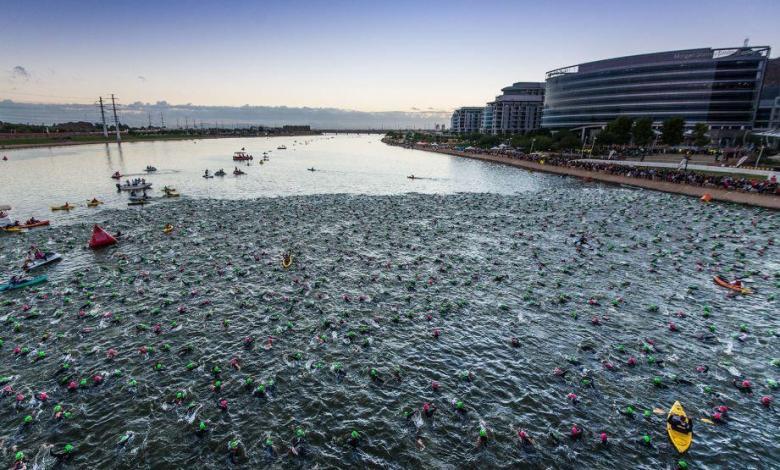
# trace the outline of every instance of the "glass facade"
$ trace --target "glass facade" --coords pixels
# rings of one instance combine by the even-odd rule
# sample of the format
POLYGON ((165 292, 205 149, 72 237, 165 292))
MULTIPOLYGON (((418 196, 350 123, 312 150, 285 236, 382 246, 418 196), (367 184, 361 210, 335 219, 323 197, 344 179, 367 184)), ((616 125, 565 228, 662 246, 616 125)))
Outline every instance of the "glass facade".
POLYGON ((769 47, 743 47, 730 49, 699 49, 639 55, 593 62, 548 72, 547 77, 542 127, 553 128, 600 127, 620 116, 649 117, 659 124, 665 119, 676 116, 683 117, 688 125, 704 123, 714 128, 751 128, 756 115, 758 99, 769 54, 769 47))

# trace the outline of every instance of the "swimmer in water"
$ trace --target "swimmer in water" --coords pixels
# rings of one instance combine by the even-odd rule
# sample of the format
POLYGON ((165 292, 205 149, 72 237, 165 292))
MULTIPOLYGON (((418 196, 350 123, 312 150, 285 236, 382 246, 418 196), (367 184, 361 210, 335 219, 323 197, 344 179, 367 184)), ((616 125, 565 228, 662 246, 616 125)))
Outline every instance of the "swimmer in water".
POLYGON ((300 456, 304 455, 306 442, 305 441, 305 431, 301 428, 297 428, 294 436, 291 442, 290 448, 290 452, 295 456, 300 456))
POLYGON ((422 408, 423 414, 423 415, 428 418, 432 418, 434 414, 437 410, 437 408, 434 403, 429 403, 425 402, 422 408))

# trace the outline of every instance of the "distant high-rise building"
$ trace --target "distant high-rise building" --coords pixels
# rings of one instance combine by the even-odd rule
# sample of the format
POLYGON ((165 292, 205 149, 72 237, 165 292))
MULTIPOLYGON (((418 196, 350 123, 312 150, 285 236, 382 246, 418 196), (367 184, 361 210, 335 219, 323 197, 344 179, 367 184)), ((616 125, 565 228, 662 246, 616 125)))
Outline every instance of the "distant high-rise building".
POLYGON ((775 58, 768 61, 764 76, 764 80, 758 106, 754 128, 757 129, 780 129, 780 58, 775 58))
POLYGON ((735 131, 752 128, 759 112, 758 103, 770 51, 769 47, 743 47, 722 49, 705 48, 652 53, 601 60, 553 70, 547 73, 544 112, 541 126, 552 129, 581 129, 584 134, 589 129, 599 129, 618 117, 651 118, 657 127, 667 118, 682 117, 689 128, 701 122, 713 129, 735 131))
POLYGON ((496 97, 495 101, 489 103, 484 107, 481 127, 481 133, 500 135, 523 134, 540 128, 541 124, 545 88, 545 84, 541 82, 518 82, 502 89, 502 94, 496 97))
POLYGON ((451 132, 464 134, 467 133, 474 133, 479 132, 482 120, 483 107, 462 107, 454 110, 451 120, 451 132))

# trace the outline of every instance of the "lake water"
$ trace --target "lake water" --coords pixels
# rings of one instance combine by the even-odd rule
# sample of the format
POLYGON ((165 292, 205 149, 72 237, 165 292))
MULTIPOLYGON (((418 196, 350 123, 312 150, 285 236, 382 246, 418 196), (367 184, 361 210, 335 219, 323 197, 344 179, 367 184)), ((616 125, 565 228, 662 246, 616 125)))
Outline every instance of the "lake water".
POLYGON ((269 196, 338 193, 369 194, 483 192, 511 193, 521 191, 537 191, 554 181, 560 185, 567 180, 536 175, 498 165, 489 165, 471 160, 383 145, 378 134, 293 137, 216 139, 132 143, 41 148, 1 151, 10 161, 0 162, 0 204, 10 204, 14 209, 14 217, 25 220, 30 216, 55 220, 80 220, 88 210, 85 201, 95 196, 109 207, 126 207, 128 193, 117 193, 112 175, 116 170, 128 178, 143 177, 154 184, 151 194, 159 198, 163 185, 174 186, 183 196, 199 198, 243 199, 269 196), (243 148, 255 156, 250 166, 232 161, 232 153, 243 148), (67 202, 81 206, 69 213, 51 213, 49 207, 67 202), (201 178, 206 168, 213 172, 223 167, 228 176, 211 179, 201 178), (148 164, 159 170, 151 175, 143 172, 148 164), (237 177, 232 174, 235 165, 247 173, 237 177), (259 164, 264 151, 269 153, 269 161, 259 164), (409 180, 407 175, 414 175, 422 179, 409 180), (283 144, 288 150, 276 150, 283 144), (306 171, 313 166, 317 171, 306 171))
POLYGON ((116 147, 87 146, 7 152, 11 161, 0 164, 1 202, 15 205, 15 215, 54 218, 53 226, 0 236, 0 276, 16 275, 31 243, 62 254, 64 260, 40 271, 49 281, 0 295, 0 460, 10 468, 18 451, 29 468, 606 468, 674 469, 682 458, 694 468, 779 468, 777 409, 759 400, 778 396, 780 262, 778 213, 745 206, 700 203, 696 198, 582 182, 477 161, 385 146, 374 136, 319 137, 126 144, 118 155, 116 147), (149 163, 161 170, 149 180, 178 187, 185 196, 129 210, 108 177, 114 170, 137 173, 149 163), (666 437, 665 412, 678 399, 695 422, 693 447, 681 457, 666 437), (256 156, 271 150, 270 162, 245 168, 247 176, 201 179, 202 169, 232 168, 231 153, 244 146, 256 156), (115 247, 94 251, 85 247, 94 222, 123 235, 115 247), (105 198, 108 207, 50 214, 48 205, 93 197, 105 198), (743 279, 754 293, 741 296, 712 282, 714 274, 743 279), (709 421, 720 406, 729 408, 720 422, 709 421), (76 449, 69 458, 56 457, 67 443, 76 449), (284 251, 294 254, 290 268, 280 265, 284 251), (522 444, 516 433, 523 429, 534 444, 522 444), (423 404, 431 403, 439 410, 426 417, 423 404), (489 435, 486 443, 476 445, 481 428, 489 435), (578 440, 569 436, 573 425, 583 431, 578 440), (161 230, 169 222, 176 228, 169 236, 161 230))

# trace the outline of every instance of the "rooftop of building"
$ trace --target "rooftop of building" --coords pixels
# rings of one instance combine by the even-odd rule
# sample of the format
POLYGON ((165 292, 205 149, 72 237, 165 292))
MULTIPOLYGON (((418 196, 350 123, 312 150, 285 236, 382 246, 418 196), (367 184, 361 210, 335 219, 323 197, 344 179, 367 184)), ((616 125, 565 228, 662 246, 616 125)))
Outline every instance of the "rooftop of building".
POLYGON ((743 47, 721 48, 702 48, 649 53, 599 60, 560 68, 547 72, 546 77, 547 79, 566 74, 589 73, 627 67, 657 64, 680 63, 718 59, 730 59, 747 56, 756 56, 769 57, 770 46, 745 46, 743 47))

